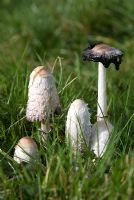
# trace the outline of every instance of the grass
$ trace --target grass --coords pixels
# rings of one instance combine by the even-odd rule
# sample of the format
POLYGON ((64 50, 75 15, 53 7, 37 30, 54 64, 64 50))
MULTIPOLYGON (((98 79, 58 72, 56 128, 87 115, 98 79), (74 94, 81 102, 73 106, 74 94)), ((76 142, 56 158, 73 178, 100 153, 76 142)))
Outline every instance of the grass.
POLYGON ((91 1, 85 0, 64 1, 60 0, 58 2, 43 0, 30 1, 5 0, 0 1, 0 30, 0 124, 0 199, 94 199, 133 199, 134 193, 134 130, 134 76, 133 72, 134 54, 134 48, 133 41, 134 37, 133 28, 134 10, 132 0, 127 1, 123 0, 121 4, 119 0, 102 1, 98 0, 91 1), (100 40, 123 50, 125 54, 120 71, 117 73, 112 65, 107 71, 108 105, 109 118, 115 129, 110 141, 109 146, 103 158, 92 161, 94 157, 87 148, 83 154, 78 154, 75 159, 65 141, 65 124, 67 111, 71 102, 77 98, 83 99, 91 109, 92 117, 92 123, 95 123, 96 118, 97 84, 97 66, 93 63, 84 63, 81 58, 82 51, 87 45, 87 40, 100 40), (27 101, 27 88, 30 74, 33 68, 41 64, 46 66, 52 70, 55 77, 62 105, 62 114, 52 119, 53 129, 49 137, 47 148, 43 147, 40 143, 37 130, 40 124, 27 122, 25 118, 25 112, 27 101), (28 165, 19 165, 13 161, 12 157, 16 143, 22 136, 31 135, 37 143, 41 160, 35 163, 32 167, 28 165))

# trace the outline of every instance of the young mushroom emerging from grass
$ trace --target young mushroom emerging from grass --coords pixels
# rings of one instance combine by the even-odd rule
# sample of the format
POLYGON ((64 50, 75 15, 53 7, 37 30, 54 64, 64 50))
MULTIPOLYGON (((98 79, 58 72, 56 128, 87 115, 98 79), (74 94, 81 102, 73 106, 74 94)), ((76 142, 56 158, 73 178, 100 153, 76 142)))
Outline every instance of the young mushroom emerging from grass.
POLYGON ((34 160, 38 158, 38 151, 37 146, 35 142, 31 137, 27 136, 22 138, 21 138, 18 143, 15 147, 14 158, 15 161, 20 164, 20 163, 25 162, 30 163, 34 160))
POLYGON ((26 112, 26 117, 28 121, 34 122, 38 121, 41 122, 41 137, 45 142, 47 135, 47 133, 51 130, 50 125, 49 118, 50 120, 50 115, 55 113, 58 114, 59 114, 61 109, 60 104, 58 93, 56 87, 54 78, 52 74, 50 73, 48 69, 47 69, 43 66, 39 66, 33 70, 30 76, 29 86, 27 107, 26 112))
POLYGON ((66 136, 67 140, 71 145, 74 151, 80 150, 81 151, 84 146, 85 145, 89 146, 89 144, 91 133, 91 132, 90 114, 88 110, 87 104, 85 104, 82 100, 78 99, 77 99, 76 100, 72 102, 68 111, 66 125, 66 136))
POLYGON ((93 128, 92 147, 92 148, 94 152, 97 156, 102 156, 106 149, 108 141, 110 134, 112 131, 113 127, 107 118, 107 106, 106 87, 106 67, 107 69, 112 62, 115 66, 116 70, 119 70, 119 67, 121 63, 123 54, 122 51, 119 50, 115 48, 102 43, 97 43, 99 44, 95 44, 89 45, 85 50, 84 48, 83 56, 83 60, 93 61, 95 62, 99 62, 98 67, 98 94, 97 113, 97 121, 94 125, 93 128))

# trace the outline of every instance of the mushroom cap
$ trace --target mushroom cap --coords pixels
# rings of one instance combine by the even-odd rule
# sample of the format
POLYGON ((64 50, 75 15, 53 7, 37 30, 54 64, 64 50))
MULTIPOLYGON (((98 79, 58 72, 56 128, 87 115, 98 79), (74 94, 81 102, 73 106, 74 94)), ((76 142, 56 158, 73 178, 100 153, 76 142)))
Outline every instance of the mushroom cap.
POLYGON ((102 119, 98 121, 93 125, 92 130, 92 134, 91 141, 92 141, 91 145, 91 149, 93 150, 97 157, 102 157, 105 152, 106 151, 110 136, 111 132, 112 134, 113 129, 113 125, 106 119, 102 118, 102 119))
POLYGON ((22 138, 21 138, 18 143, 15 147, 14 158, 15 161, 20 164, 22 162, 30 162, 35 158, 37 158, 37 146, 35 142, 31 137, 27 136, 22 138))
POLYGON ((89 145, 89 141, 91 136, 91 127, 90 118, 90 114, 88 110, 87 104, 85 104, 85 102, 79 99, 76 99, 76 100, 71 103, 73 104, 71 104, 67 114, 66 129, 66 134, 67 138, 70 142, 73 148, 81 150, 83 142, 84 143, 86 142, 87 145, 89 145), (85 142, 84 141, 85 139, 85 142))
POLYGON ((32 121, 30 122, 46 120, 48 117, 49 119, 50 114, 54 113, 59 114, 61 109, 60 104, 58 93, 56 88, 55 81, 53 75, 49 72, 48 68, 47 70, 44 66, 39 66, 33 70, 30 76, 30 79, 28 89, 29 87, 28 95, 28 99, 26 112, 26 116, 27 120, 32 121))
POLYGON ((83 60, 85 60, 97 62, 101 62, 104 66, 104 67, 108 68, 111 63, 115 64, 116 70, 119 70, 119 66, 120 66, 122 60, 123 52, 118 49, 117 49, 106 44, 100 43, 94 44, 96 43, 89 45, 85 50, 84 48, 83 55, 83 60))

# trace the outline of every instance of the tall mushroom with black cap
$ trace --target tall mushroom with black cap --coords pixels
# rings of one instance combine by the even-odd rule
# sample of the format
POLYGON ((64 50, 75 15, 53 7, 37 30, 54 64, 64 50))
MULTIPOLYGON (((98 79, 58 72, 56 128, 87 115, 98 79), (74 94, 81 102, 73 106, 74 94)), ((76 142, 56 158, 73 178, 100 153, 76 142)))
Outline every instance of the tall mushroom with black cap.
POLYGON ((97 44, 92 44, 87 47, 83 52, 83 60, 88 61, 90 61, 99 62, 98 67, 98 94, 97 113, 97 122, 94 124, 93 129, 94 131, 92 139, 92 148, 94 152, 97 156, 102 156, 106 149, 109 137, 111 132, 112 132, 113 126, 108 122, 107 115, 107 108, 106 89, 106 67, 107 69, 112 62, 115 66, 116 70, 119 70, 119 67, 121 63, 123 54, 120 50, 103 43, 95 43, 97 44))
POLYGON ((32 72, 30 76, 30 79, 28 89, 29 87, 28 94, 28 99, 26 111, 26 117, 28 121, 34 122, 38 121, 41 122, 41 130, 42 139, 46 140, 47 134, 50 130, 50 121, 49 123, 50 115, 54 113, 55 113, 59 114, 61 109, 60 104, 58 93, 56 88, 55 81, 53 75, 49 72, 48 68, 47 70, 44 66, 37 66, 32 72))

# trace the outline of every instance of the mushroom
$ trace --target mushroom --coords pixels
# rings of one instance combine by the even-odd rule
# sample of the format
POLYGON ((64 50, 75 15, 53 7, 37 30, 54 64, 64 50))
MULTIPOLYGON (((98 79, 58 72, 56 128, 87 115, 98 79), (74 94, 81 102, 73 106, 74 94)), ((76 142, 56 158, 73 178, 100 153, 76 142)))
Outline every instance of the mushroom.
POLYGON ((38 155, 37 151, 38 152, 37 146, 35 142, 31 137, 27 136, 22 138, 21 138, 18 143, 15 147, 14 157, 13 157, 16 162, 20 164, 20 163, 25 162, 30 163, 34 160, 37 159, 38 155))
POLYGON ((59 114, 61 109, 60 104, 59 98, 56 87, 53 75, 50 73, 48 69, 47 69, 43 66, 39 66, 33 70, 30 76, 29 86, 28 97, 27 107, 26 112, 26 119, 32 122, 38 121, 41 122, 41 136, 43 140, 46 140, 47 134, 51 130, 50 125, 49 118, 50 120, 50 115, 54 113, 59 114))
POLYGON ((68 143, 69 141, 73 149, 74 150, 82 150, 83 146, 83 144, 86 144, 88 147, 89 143, 91 134, 91 131, 90 114, 88 110, 87 104, 83 103, 85 102, 79 99, 76 99, 76 100, 72 102, 69 109, 67 114, 66 129, 66 136, 68 143))
POLYGON ((106 67, 107 69, 112 62, 115 66, 116 70, 119 70, 119 67, 121 63, 123 54, 122 51, 119 50, 115 48, 102 43, 97 43, 99 44, 93 44, 89 45, 85 50, 84 48, 83 56, 83 60, 93 61, 95 62, 99 62, 98 67, 98 94, 97 113, 97 121, 94 125, 93 128, 92 145, 91 149, 92 148, 94 152, 97 156, 102 156, 106 149, 109 138, 111 133, 113 129, 113 127, 107 118, 107 108, 106 89, 106 67))

